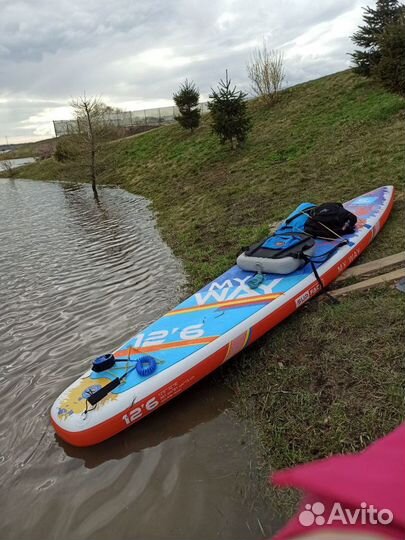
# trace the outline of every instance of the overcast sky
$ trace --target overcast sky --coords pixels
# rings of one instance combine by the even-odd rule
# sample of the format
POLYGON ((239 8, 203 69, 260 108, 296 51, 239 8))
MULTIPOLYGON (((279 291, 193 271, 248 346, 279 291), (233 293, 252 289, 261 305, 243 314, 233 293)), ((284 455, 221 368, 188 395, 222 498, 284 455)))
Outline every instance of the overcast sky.
POLYGON ((362 6, 373 4, 374 0, 324 0, 318 3, 311 0, 114 0, 98 0, 0 0, 0 144, 5 143, 5 136, 11 143, 39 139, 54 135, 51 120, 70 118, 69 100, 84 93, 100 97, 108 104, 132 110, 172 104, 171 95, 187 76, 198 84, 204 100, 227 67, 234 82, 248 89, 246 62, 253 47, 266 38, 270 46, 284 50, 288 85, 308 80, 347 68, 350 62, 347 52, 353 50, 349 37, 361 20, 362 6))

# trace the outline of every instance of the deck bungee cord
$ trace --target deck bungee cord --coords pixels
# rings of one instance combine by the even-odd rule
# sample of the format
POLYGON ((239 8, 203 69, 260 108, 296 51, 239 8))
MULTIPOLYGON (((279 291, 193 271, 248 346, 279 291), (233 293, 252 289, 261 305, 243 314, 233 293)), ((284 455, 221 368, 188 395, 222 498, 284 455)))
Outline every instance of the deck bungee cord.
MULTIPOLYGON (((300 213, 307 217, 311 222, 321 226, 324 229, 331 233, 336 238, 325 237, 315 233, 310 233, 303 230, 313 238, 329 241, 339 240, 339 243, 331 248, 328 252, 317 256, 309 256, 302 252, 301 251, 301 256, 307 264, 309 263, 316 279, 320 287, 320 293, 325 295, 334 304, 340 304, 339 300, 334 297, 327 291, 321 278, 317 270, 316 264, 322 264, 328 260, 331 256, 335 254, 338 249, 346 245, 351 245, 351 242, 336 231, 331 228, 325 223, 304 210, 301 210, 300 213)), ((347 234, 353 232, 357 219, 355 215, 344 209, 343 223, 339 224, 340 228, 347 234)), ((328 205, 338 205, 342 208, 344 207, 338 203, 327 203, 321 206, 324 208, 328 205)), ((314 206, 310 209, 313 210, 320 207, 314 206)))
POLYGON ((263 281, 265 273, 288 274, 297 269, 309 264, 320 287, 320 293, 326 295, 332 303, 336 304, 340 302, 327 292, 316 266, 325 263, 341 246, 350 245, 350 241, 341 235, 354 232, 354 227, 358 218, 339 203, 327 203, 317 206, 310 203, 303 203, 295 211, 271 236, 247 249, 239 255, 237 263, 243 269, 257 272, 247 283, 251 289, 257 289, 263 281), (339 240, 338 244, 325 253, 314 255, 315 240, 323 240, 329 242, 339 240), (277 263, 281 259, 292 261, 282 265, 277 263), (325 237, 324 231, 332 234, 325 237), (330 221, 331 227, 324 221, 330 221))

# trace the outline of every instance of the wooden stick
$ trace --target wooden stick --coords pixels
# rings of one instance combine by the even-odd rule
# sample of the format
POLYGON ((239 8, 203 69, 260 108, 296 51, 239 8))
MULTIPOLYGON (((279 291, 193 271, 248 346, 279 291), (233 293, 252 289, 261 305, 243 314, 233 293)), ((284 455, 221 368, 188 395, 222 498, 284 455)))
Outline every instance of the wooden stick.
POLYGON ((362 275, 375 272, 393 265, 405 262, 405 251, 392 255, 373 261, 352 267, 348 269, 339 276, 336 280, 336 282, 345 280, 351 277, 361 276, 362 275))
POLYGON ((405 277, 405 268, 401 268, 382 275, 367 279, 358 283, 341 288, 336 290, 330 291, 330 294, 335 297, 344 295, 355 291, 359 291, 370 288, 376 286, 380 284, 398 280, 405 277))

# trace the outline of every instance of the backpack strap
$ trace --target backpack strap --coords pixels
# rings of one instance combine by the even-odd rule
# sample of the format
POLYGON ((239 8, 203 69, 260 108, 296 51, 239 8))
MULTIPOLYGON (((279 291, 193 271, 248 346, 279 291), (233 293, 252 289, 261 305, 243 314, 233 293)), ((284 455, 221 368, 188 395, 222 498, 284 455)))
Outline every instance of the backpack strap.
POLYGON ((309 263, 316 279, 320 286, 320 294, 325 294, 334 305, 341 303, 327 291, 321 278, 318 272, 314 261, 309 257, 307 255, 303 254, 303 258, 306 263, 309 263))
POLYGON ((310 264, 315 277, 321 288, 320 291, 321 294, 325 294, 331 301, 335 305, 341 303, 337 299, 330 294, 325 288, 324 284, 317 270, 315 262, 324 263, 330 257, 341 247, 348 243, 346 239, 341 239, 343 240, 334 246, 328 251, 320 255, 311 257, 307 255, 302 251, 299 256, 304 260, 306 264, 310 264), (320 258, 321 256, 324 260, 315 260, 320 258))
MULTIPOLYGON (((304 211, 300 212, 305 215, 312 221, 313 221, 327 230, 331 233, 337 238, 340 239, 346 243, 349 242, 346 240, 340 235, 334 231, 325 224, 318 220, 314 217, 304 211)), ((332 240, 334 239, 324 237, 316 236, 316 238, 327 240, 332 240)))

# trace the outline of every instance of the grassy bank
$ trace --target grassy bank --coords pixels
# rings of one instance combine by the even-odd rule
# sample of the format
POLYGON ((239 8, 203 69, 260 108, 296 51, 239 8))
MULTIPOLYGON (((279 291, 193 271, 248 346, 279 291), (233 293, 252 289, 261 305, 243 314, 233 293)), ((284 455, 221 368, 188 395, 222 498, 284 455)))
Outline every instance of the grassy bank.
MULTIPOLYGON (((394 211, 385 229, 362 257, 363 261, 404 250, 403 217, 404 198, 403 175, 405 140, 403 129, 405 105, 404 100, 349 72, 344 72, 295 87, 283 93, 281 101, 270 109, 263 109, 256 101, 250 105, 254 128, 244 148, 234 152, 220 145, 210 131, 207 121, 191 136, 176 126, 168 126, 140 137, 106 145, 103 157, 104 163, 103 182, 119 185, 152 201, 163 236, 175 252, 184 262, 192 289, 199 287, 232 265, 239 248, 265 235, 269 224, 280 220, 301 201, 345 200, 383 184, 395 184, 398 190, 394 211)), ((357 450, 395 427, 404 416, 403 326, 405 298, 387 286, 369 293, 360 293, 343 300, 338 307, 315 300, 221 370, 222 377, 236 390, 235 409, 256 427, 264 469, 284 467, 339 452, 357 450)), ((60 164, 51 159, 20 169, 18 175, 26 178, 83 180, 75 166, 60 164)))
POLYGON ((49 156, 53 154, 56 146, 56 138, 52 138, 30 143, 24 143, 13 145, 13 149, 9 152, 0 155, 0 161, 6 161, 10 159, 13 159, 29 157, 36 157, 42 159, 49 156))

